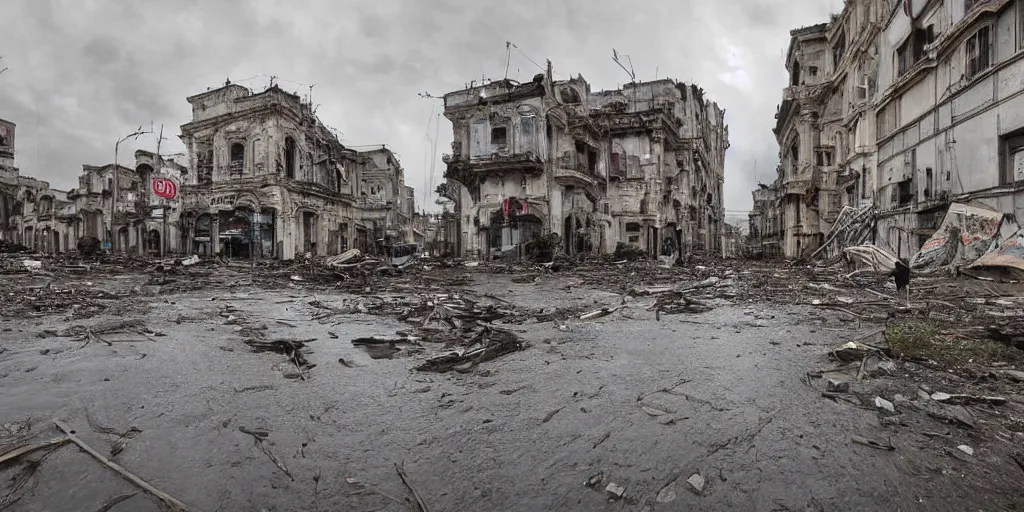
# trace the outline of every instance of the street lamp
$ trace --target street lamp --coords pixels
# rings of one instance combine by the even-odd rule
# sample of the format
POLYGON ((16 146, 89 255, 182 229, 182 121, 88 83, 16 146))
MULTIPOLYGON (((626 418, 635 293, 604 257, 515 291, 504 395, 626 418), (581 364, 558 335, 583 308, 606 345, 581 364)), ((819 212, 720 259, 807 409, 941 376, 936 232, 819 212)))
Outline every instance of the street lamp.
POLYGON ((114 217, 116 210, 116 204, 118 199, 119 185, 119 179, 118 151, 120 143, 130 139, 135 139, 144 134, 153 133, 152 128, 148 131, 143 131, 141 125, 137 130, 119 139, 115 144, 115 148, 113 174, 113 186, 110 211, 110 218, 108 232, 110 246, 112 251, 114 248, 116 237, 113 231, 114 223, 114 217))

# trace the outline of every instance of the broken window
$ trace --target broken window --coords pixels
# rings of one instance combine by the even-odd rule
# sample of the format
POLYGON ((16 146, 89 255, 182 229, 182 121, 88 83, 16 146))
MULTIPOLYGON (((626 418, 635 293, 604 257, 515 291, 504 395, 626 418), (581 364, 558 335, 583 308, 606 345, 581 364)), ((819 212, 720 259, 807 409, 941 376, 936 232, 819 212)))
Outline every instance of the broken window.
POLYGON ((610 161, 611 169, 612 173, 620 173, 622 169, 621 158, 621 154, 614 151, 611 155, 610 161))
POLYGON ((800 75, 801 71, 800 69, 800 65, 798 61, 794 61, 792 66, 791 77, 791 85, 796 86, 800 85, 801 78, 800 75))
POLYGON ((594 173, 597 171, 598 155, 597 151, 593 150, 587 150, 587 168, 589 172, 594 173))
POLYGON ((1017 181, 1024 180, 1024 130, 1017 130, 1002 137, 1001 144, 1001 155, 1002 171, 1000 174, 1000 184, 1005 185, 1017 181))
POLYGON ((901 45, 897 50, 897 76, 902 76, 909 70, 913 63, 912 60, 912 55, 910 46, 911 40, 909 39, 901 45))
POLYGON ((520 152, 536 151, 536 116, 532 114, 520 116, 520 131, 521 135, 520 148, 520 152))
POLYGON ((914 195, 912 191, 912 180, 908 179, 899 182, 896 187, 897 201, 898 206, 904 206, 911 203, 914 195))
POLYGON ((926 199, 932 197, 934 183, 933 182, 933 169, 929 167, 926 170, 926 185, 923 194, 926 199))
POLYGON ((924 50, 926 46, 934 42, 934 25, 931 25, 926 28, 915 28, 913 32, 913 48, 912 59, 914 63, 920 60, 924 55, 924 50))
POLYGON ((583 102, 578 91, 574 88, 570 86, 565 86, 559 90, 559 96, 562 102, 568 104, 579 104, 583 102))
POLYGON ((285 172, 287 178, 294 179, 296 170, 297 150, 295 140, 291 137, 286 137, 285 140, 284 156, 285 172))
POLYGON ((214 153, 212 149, 208 149, 205 153, 200 153, 198 167, 197 179, 199 184, 207 185, 212 183, 212 176, 214 153))
POLYGON ((816 159, 816 165, 819 166, 826 166, 824 167, 832 166, 833 162, 833 153, 831 149, 819 149, 815 151, 816 159))
POLYGON ((491 129, 490 141, 491 145, 507 145, 508 139, 507 127, 499 126, 491 129))
POLYGON ((972 78, 982 72, 990 68, 991 64, 991 32, 990 27, 986 26, 981 28, 966 40, 965 45, 966 67, 966 72, 967 78, 972 78))
POLYGON ((239 175, 243 174, 245 153, 245 145, 237 142, 230 145, 229 173, 233 176, 239 175))
POLYGON ((811 77, 817 76, 818 68, 817 66, 809 66, 808 70, 811 77))

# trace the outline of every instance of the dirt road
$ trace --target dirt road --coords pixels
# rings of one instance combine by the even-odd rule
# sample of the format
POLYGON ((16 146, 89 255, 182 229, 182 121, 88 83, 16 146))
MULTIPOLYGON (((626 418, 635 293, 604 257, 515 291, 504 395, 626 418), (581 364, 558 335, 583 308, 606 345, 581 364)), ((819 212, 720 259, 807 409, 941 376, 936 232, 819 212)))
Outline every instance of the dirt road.
MULTIPOLYGON (((473 373, 426 374, 411 372, 418 356, 374 360, 349 341, 359 336, 392 335, 404 325, 378 317, 359 314, 333 317, 329 323, 311 322, 310 292, 294 290, 215 290, 187 295, 138 298, 151 303, 145 324, 165 337, 88 344, 40 334, 68 326, 60 317, 4 320, 0 361, 0 419, 8 431, 29 427, 43 438, 56 437, 53 417, 71 424, 85 441, 105 454, 116 437, 91 430, 86 418, 120 431, 132 426, 141 430, 113 460, 198 511, 413 510, 411 494, 394 469, 400 463, 432 512, 477 511, 743 510, 747 511, 992 510, 1021 506, 1021 469, 988 452, 986 443, 999 442, 914 419, 906 426, 881 421, 876 410, 823 399, 820 390, 804 382, 805 372, 825 365, 827 347, 848 338, 858 327, 817 311, 755 304, 724 306, 704 314, 655 317, 638 298, 603 319, 514 326, 529 348, 478 367, 473 373), (250 352, 238 332, 255 323, 266 324, 274 337, 315 338, 307 358, 316 366, 299 379, 284 355, 250 352), (238 427, 270 433, 262 445, 282 463, 290 477, 238 427), (852 435, 892 442, 895 452, 851 443, 852 435), (947 450, 970 442, 973 456, 951 456, 947 450), (623 498, 609 501, 608 483, 625 488, 623 498), (685 481, 696 473, 704 482, 700 493, 685 481), (949 438, 922 435, 922 431, 950 432, 949 438), (583 483, 599 473, 602 480, 590 489, 583 483)), ((138 490, 69 444, 48 457, 8 511, 96 511, 112 497, 138 490)), ((615 305, 620 296, 584 289, 511 283, 507 276, 490 276, 473 286, 523 307, 615 305)), ((109 510, 160 510, 142 492, 109 510)), ((913 398, 913 383, 892 385, 913 398)), ((4 468, 1 475, 9 485, 16 468, 4 468)), ((344 297, 316 295, 327 304, 344 297)))

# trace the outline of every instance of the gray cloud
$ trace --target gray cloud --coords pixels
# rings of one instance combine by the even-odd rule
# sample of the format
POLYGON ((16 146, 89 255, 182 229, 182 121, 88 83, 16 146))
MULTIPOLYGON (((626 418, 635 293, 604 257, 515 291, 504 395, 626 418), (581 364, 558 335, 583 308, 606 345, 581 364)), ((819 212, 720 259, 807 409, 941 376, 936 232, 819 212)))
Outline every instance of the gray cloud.
MULTIPOLYGON (((184 0, 158 3, 56 0, 7 0, 0 24, 0 51, 9 70, 0 75, 0 116, 18 124, 18 164, 24 173, 48 180, 57 188, 73 187, 83 164, 109 163, 114 141, 141 125, 164 124, 168 153, 185 149, 174 135, 191 114, 185 97, 222 84, 227 78, 260 91, 276 75, 282 87, 307 95, 311 90, 322 121, 341 132, 347 145, 389 144, 402 157, 408 182, 423 199, 431 163, 428 157, 440 102, 418 97, 417 93, 443 94, 484 76, 497 79, 505 75, 505 41, 516 43, 508 63, 508 77, 529 80, 549 57, 559 78, 583 74, 596 90, 614 88, 629 79, 611 60, 612 48, 631 56, 639 80, 669 77, 702 85, 708 97, 726 109, 732 144, 726 166, 726 209, 746 210, 757 178, 769 181, 776 165, 777 151, 771 130, 776 106, 786 81, 782 57, 791 28, 826 21, 830 11, 841 9, 841 0, 781 0, 655 1, 637 4, 599 0, 523 0, 512 2, 382 0, 375 2, 320 0, 297 3, 281 0, 184 0)), ((442 118, 433 182, 441 180, 440 155, 448 150, 452 127, 442 118)), ((156 137, 143 135, 134 146, 122 148, 122 164, 136 148, 155 149, 156 137)))

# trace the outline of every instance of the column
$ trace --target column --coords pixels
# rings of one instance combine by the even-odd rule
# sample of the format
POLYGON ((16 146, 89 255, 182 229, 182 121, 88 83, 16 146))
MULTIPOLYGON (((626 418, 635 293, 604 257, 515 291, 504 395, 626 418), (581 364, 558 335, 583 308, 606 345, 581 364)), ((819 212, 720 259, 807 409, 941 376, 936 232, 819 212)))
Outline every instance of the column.
POLYGON ((211 216, 210 246, 211 252, 215 255, 219 254, 220 249, 219 245, 219 217, 220 219, 219 211, 214 211, 211 216))

